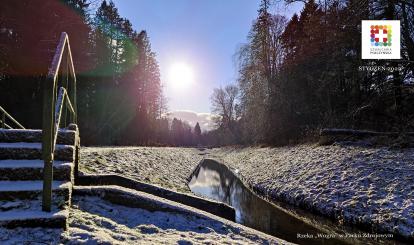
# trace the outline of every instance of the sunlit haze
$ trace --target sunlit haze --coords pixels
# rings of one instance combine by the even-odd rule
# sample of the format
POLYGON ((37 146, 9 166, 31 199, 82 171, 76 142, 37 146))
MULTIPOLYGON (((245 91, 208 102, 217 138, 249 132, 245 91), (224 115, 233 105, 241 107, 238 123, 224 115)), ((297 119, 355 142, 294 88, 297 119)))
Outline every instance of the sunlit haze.
POLYGON ((195 79, 192 67, 191 67, 185 63, 175 63, 170 66, 168 76, 166 79, 166 85, 169 89, 185 92, 189 89, 194 82, 194 78, 195 79))
MULTIPOLYGON (((197 113, 210 113, 210 98, 213 88, 236 82, 237 76, 237 70, 234 60, 234 56, 239 46, 245 42, 253 20, 257 17, 260 0, 212 0, 204 1, 182 0, 169 1, 159 0, 142 0, 138 1, 128 0, 114 0, 121 15, 129 19, 136 30, 147 30, 153 50, 156 52, 160 67, 161 75, 165 94, 168 99, 168 106, 170 111, 193 111, 197 113)), ((287 8, 283 3, 271 11, 289 16, 301 8, 301 4, 293 4, 287 8)))

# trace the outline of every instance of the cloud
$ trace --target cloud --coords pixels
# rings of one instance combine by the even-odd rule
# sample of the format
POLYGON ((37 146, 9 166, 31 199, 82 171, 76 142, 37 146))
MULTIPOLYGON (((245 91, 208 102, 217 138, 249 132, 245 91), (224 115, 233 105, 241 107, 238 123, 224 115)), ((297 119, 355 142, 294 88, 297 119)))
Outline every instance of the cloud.
POLYGON ((202 131, 208 131, 214 129, 214 120, 213 120, 216 116, 216 115, 209 113, 198 113, 193 111, 187 110, 175 110, 177 111, 172 111, 167 113, 166 116, 171 119, 176 118, 185 121, 190 124, 193 128, 196 124, 198 121, 202 131))

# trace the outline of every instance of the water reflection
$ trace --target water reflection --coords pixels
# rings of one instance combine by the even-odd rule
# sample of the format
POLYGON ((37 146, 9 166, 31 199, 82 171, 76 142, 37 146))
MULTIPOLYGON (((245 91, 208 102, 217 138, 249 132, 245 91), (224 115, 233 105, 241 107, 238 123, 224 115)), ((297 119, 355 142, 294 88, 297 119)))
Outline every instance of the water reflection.
POLYGON ((212 160, 206 159, 199 166, 193 174, 192 178, 189 184, 190 189, 195 193, 201 195, 226 203, 234 207, 236 211, 236 222, 286 240, 292 242, 302 244, 348 244, 343 241, 335 239, 298 239, 296 234, 323 234, 324 232, 317 228, 295 217, 272 204, 258 197, 247 188, 243 184, 227 167, 212 160))

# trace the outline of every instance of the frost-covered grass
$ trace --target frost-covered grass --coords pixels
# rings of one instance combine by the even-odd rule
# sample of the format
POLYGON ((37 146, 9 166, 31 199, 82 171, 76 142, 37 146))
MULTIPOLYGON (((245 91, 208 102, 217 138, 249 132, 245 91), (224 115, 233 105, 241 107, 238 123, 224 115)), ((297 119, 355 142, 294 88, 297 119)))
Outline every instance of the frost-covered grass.
POLYGON ((81 147, 80 170, 85 173, 104 174, 112 173, 158 185, 175 190, 186 192, 190 191, 187 185, 187 179, 193 169, 203 158, 204 152, 193 148, 147 147, 117 147, 113 148, 107 147, 81 147))
POLYGON ((82 169, 90 173, 115 173, 188 193, 187 179, 193 169, 203 157, 213 158, 236 170, 246 184, 256 191, 271 198, 306 208, 336 219, 340 222, 352 223, 376 228, 378 232, 391 233, 414 238, 414 149, 392 149, 384 147, 368 147, 353 145, 336 144, 328 146, 302 145, 276 148, 236 148, 232 147, 201 151, 196 149, 176 148, 150 148, 146 147, 128 148, 82 148, 82 169))
MULTIPOLYGON (((223 222, 218 219, 179 213, 157 211, 151 212, 144 209, 132 208, 113 204, 97 197, 84 197, 74 196, 69 216, 69 226, 67 232, 60 229, 32 228, 16 228, 12 229, 0 228, 0 244, 192 244, 255 244, 278 243, 278 240, 252 230, 230 222, 223 222)), ((180 148, 148 148, 144 147, 134 148, 81 148, 81 171, 89 173, 114 173, 174 189, 188 192, 187 179, 193 169, 203 157, 203 152, 196 149, 180 148)), ((10 203, 0 204, 4 210, 9 209, 10 203)), ((19 208, 23 205, 13 204, 13 207, 19 208)))
POLYGON ((390 232, 414 239, 414 149, 395 150, 387 148, 369 148, 361 146, 349 145, 316 146, 310 145, 299 145, 299 146, 275 148, 226 148, 216 149, 211 152, 218 159, 237 171, 246 183, 255 190, 269 197, 314 210, 343 222, 372 226, 381 232, 390 232))
POLYGON ((65 244, 77 244, 81 243, 104 244, 202 244, 260 244, 273 243, 277 240, 269 241, 258 235, 247 232, 242 229, 238 229, 224 224, 217 220, 174 213, 156 211, 152 212, 143 209, 133 208, 112 204, 96 197, 80 197, 75 199, 73 214, 70 219, 70 229, 65 235, 65 244))
POLYGON ((206 217, 159 211, 151 212, 143 209, 127 207, 110 203, 98 197, 75 197, 70 214, 68 230, 37 228, 20 228, 10 229, 0 228, 0 244, 96 244, 277 244, 279 241, 243 228, 206 217))

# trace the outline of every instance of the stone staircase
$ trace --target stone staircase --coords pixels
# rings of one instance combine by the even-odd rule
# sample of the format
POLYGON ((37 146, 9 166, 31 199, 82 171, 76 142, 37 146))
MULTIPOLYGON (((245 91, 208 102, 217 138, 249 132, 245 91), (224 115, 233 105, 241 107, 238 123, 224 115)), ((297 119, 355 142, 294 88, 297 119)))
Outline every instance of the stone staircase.
POLYGON ((66 228, 71 200, 72 187, 74 182, 74 174, 78 157, 79 141, 79 133, 76 125, 70 125, 68 128, 59 130, 54 157, 53 172, 52 212, 42 212, 42 205, 43 172, 42 147, 42 130, 12 129, 0 129, 0 226, 5 226, 10 228, 19 226, 28 227, 49 227, 66 228))

